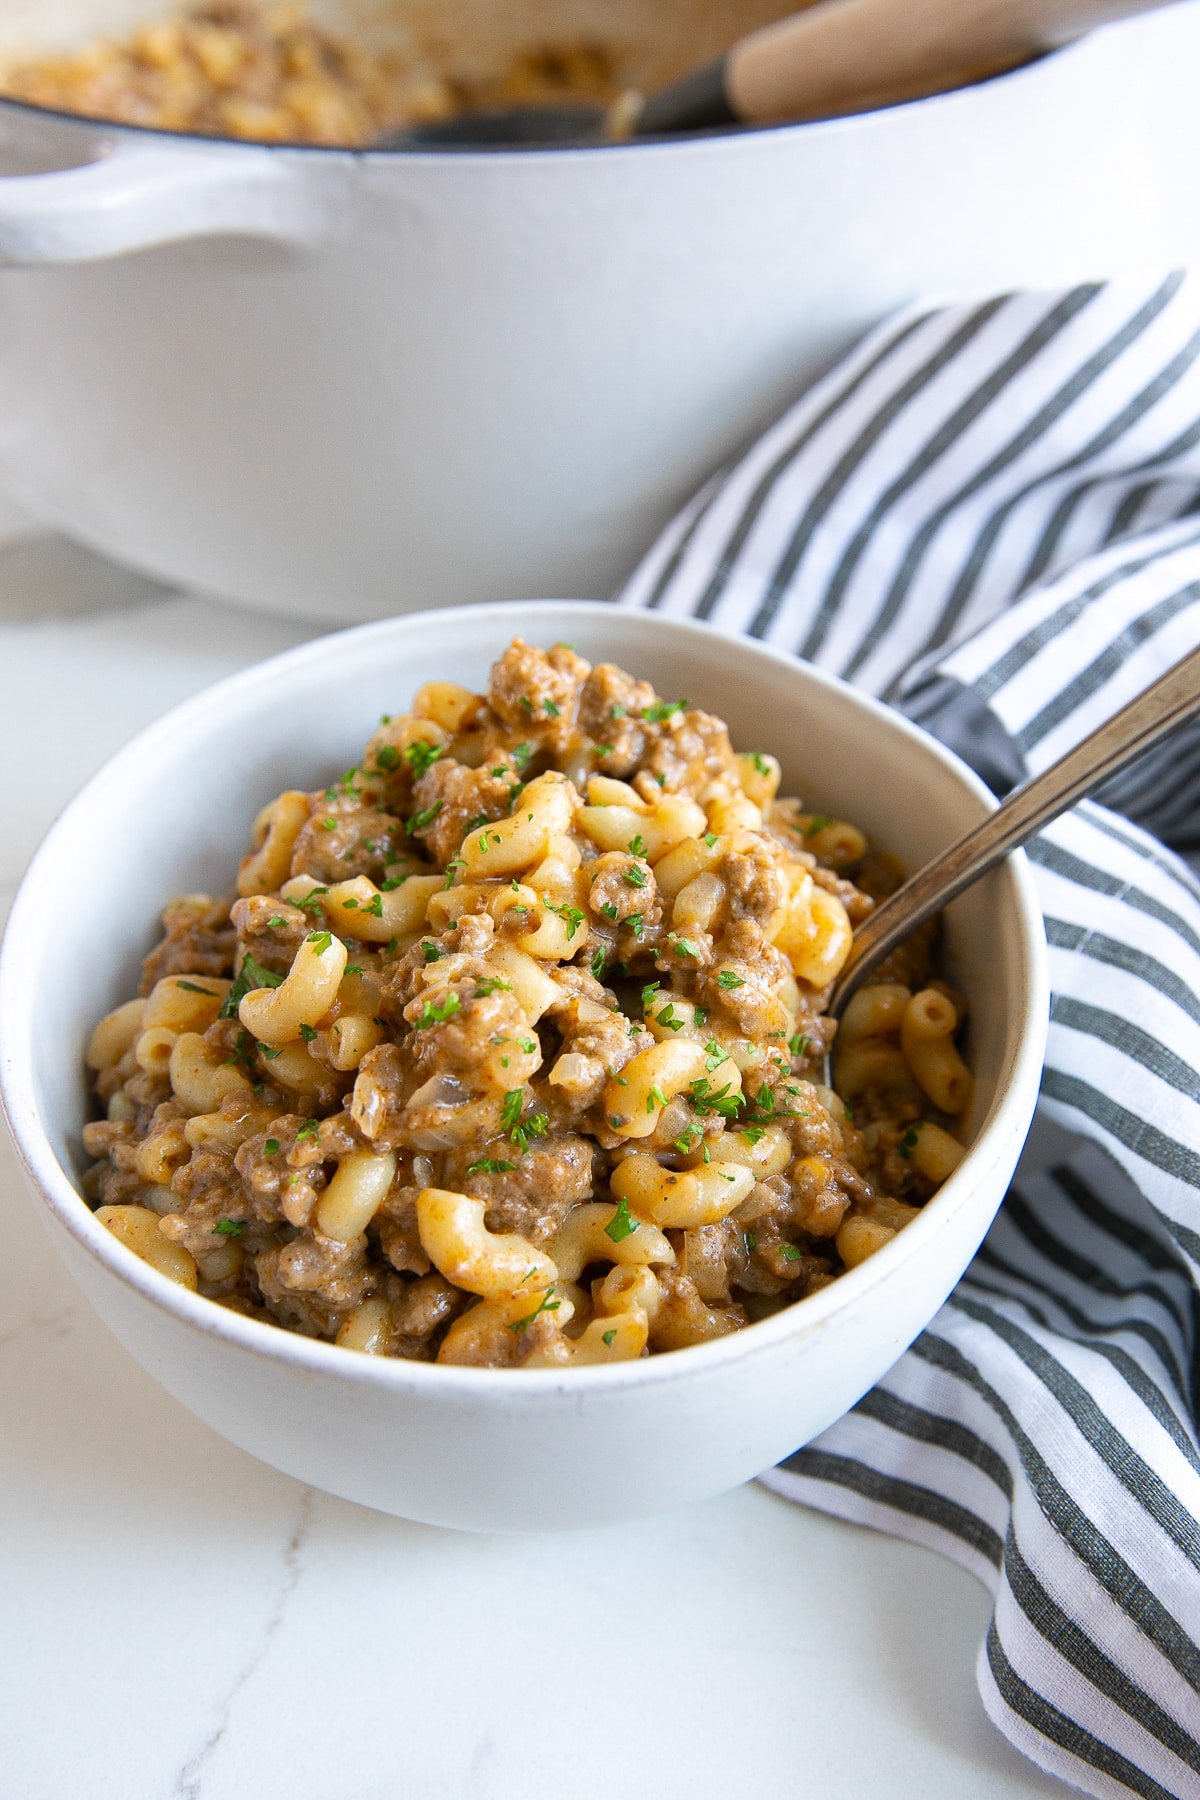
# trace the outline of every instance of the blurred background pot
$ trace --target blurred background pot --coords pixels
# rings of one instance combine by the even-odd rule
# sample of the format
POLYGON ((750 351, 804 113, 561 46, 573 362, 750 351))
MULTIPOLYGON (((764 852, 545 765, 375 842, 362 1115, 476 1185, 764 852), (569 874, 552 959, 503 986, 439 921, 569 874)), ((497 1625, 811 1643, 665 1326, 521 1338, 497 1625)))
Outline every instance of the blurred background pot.
MULTIPOLYGON (((876 319, 917 296, 1068 283, 1137 266, 1168 267, 1200 254, 1200 216, 1191 194, 1200 141, 1193 75, 1200 62, 1200 3, 1191 2, 1099 33, 1024 69, 960 91, 858 118, 677 141, 536 152, 363 153, 224 142, 101 125, 0 101, 0 489, 44 520, 162 579, 260 607, 334 622, 525 592, 607 593, 687 492, 876 319)), ((126 22, 130 7, 65 0, 51 10, 20 0, 0 26, 0 50, 47 39, 83 38, 126 22)))

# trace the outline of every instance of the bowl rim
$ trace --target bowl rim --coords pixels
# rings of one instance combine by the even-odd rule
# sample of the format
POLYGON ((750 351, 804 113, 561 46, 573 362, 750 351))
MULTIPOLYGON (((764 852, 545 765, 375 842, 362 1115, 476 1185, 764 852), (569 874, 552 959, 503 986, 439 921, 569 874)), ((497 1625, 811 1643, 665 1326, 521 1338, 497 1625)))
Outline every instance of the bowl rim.
POLYGON ((47 106, 0 92, 0 116, 8 109, 20 116, 76 127, 116 139, 151 140, 166 144, 185 144, 303 156, 326 161, 391 162, 519 163, 532 160, 678 154, 714 143, 740 144, 806 135, 835 135, 862 123, 953 104, 977 93, 985 93, 1027 80, 1076 56, 1096 34, 1094 29, 1066 43, 1052 46, 1024 62, 954 87, 902 101, 829 118, 709 128, 651 138, 576 144, 532 143, 519 148, 500 146, 403 145, 356 147, 288 140, 267 141, 234 138, 215 133, 177 130, 47 106))
POLYGON ((482 1368, 367 1356, 242 1315, 180 1286, 151 1268, 99 1224, 70 1171, 59 1162, 37 1102, 31 1046, 39 969, 27 952, 39 935, 39 896, 59 844, 70 839, 76 818, 119 793, 126 770, 154 759, 156 747, 214 707, 235 707, 339 649, 361 660, 438 621, 449 637, 459 628, 526 630, 552 620, 555 632, 620 611, 623 624, 708 648, 718 642, 749 665, 774 666, 851 704, 879 727, 915 745, 991 812, 996 799, 970 768, 936 739, 881 702, 789 653, 698 621, 593 600, 493 602, 405 614, 316 637, 209 686, 149 724, 104 763, 52 821, 19 884, 0 946, 0 1104, 26 1176, 38 1200, 86 1256, 173 1320, 250 1354, 292 1366, 298 1372, 419 1395, 423 1392, 474 1401, 490 1392, 506 1403, 538 1404, 551 1392, 587 1393, 675 1382, 773 1351, 784 1342, 813 1337, 904 1269, 951 1213, 970 1208, 976 1171, 990 1149, 1026 1132, 1035 1105, 1048 1024, 1049 982, 1042 911, 1028 860, 1019 850, 985 880, 1008 883, 1025 963, 1023 1023, 1010 1033, 1004 1091, 994 1096, 974 1145, 927 1206, 887 1246, 818 1293, 719 1339, 627 1363, 541 1370, 482 1368))

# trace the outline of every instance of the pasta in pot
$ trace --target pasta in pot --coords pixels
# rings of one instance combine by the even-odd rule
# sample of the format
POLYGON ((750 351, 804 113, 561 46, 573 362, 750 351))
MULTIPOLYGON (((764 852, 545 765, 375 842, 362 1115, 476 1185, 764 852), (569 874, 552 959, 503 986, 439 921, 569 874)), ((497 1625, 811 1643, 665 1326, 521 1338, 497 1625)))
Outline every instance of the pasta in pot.
POLYGON ((384 134, 490 106, 588 100, 608 104, 622 91, 628 55, 613 44, 575 38, 486 53, 456 40, 456 31, 410 16, 385 44, 370 33, 332 30, 315 8, 266 0, 184 0, 123 36, 29 58, 9 56, 0 70, 0 91, 11 97, 62 111, 160 129, 259 141, 361 146, 384 134))
POLYGON ((958 1047, 965 1002, 934 971, 935 932, 925 928, 850 1003, 834 1053, 835 1093, 820 1084, 833 1026, 824 1009, 858 923, 899 874, 856 827, 779 798, 780 765, 765 752, 735 753, 720 719, 561 644, 543 652, 516 639, 495 665, 484 696, 446 682, 427 684, 404 716, 384 716, 358 764, 317 794, 290 790, 261 810, 229 901, 192 894, 170 904, 142 989, 98 1023, 86 1056, 105 1115, 86 1126, 87 1192, 108 1228, 161 1274, 252 1316, 365 1353, 509 1368, 604 1364, 685 1347, 736 1330, 813 1293, 890 1242, 957 1166, 972 1077, 958 1047))

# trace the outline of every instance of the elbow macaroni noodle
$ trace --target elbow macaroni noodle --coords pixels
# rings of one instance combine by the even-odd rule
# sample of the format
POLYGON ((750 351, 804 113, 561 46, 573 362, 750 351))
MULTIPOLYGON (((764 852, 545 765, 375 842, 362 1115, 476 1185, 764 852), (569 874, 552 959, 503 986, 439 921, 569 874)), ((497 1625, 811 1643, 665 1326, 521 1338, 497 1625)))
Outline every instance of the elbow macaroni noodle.
POLYGON ((97 1219, 160 1274, 222 1302, 364 1353, 520 1368, 602 1365, 709 1341, 804 1297, 881 1249, 920 1210, 961 1161, 972 1078, 959 1046, 965 1005, 941 979, 925 938, 850 1001, 834 1046, 835 1093, 821 1085, 827 991, 850 953, 855 923, 896 878, 856 825, 780 799, 781 767, 766 751, 734 753, 720 721, 559 646, 545 653, 516 641, 498 662, 485 696, 446 681, 425 684, 407 714, 384 717, 357 765, 321 793, 287 790, 258 814, 229 913, 203 895, 169 908, 165 941, 148 960, 144 992, 101 1019, 86 1050, 104 1115, 84 1129, 97 1219))

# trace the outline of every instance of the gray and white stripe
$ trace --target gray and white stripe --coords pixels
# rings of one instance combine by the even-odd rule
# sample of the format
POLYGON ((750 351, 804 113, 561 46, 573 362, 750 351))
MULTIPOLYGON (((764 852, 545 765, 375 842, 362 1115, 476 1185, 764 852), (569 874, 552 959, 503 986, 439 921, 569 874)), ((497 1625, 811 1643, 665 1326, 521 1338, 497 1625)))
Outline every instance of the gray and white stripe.
MULTIPOLYGON (((784 1495, 935 1547, 978 1574, 996 1601, 976 1673, 989 1716, 1036 1763, 1095 1795, 1200 1796, 1200 885, 1182 855, 1200 848, 1200 726, 1185 730, 1040 836, 1030 851, 1045 912, 1054 998, 1039 1120, 1007 1203, 957 1292, 887 1378, 835 1427, 763 1479, 784 1495)), ((954 745, 1000 790, 1048 765, 1200 640, 1200 291, 1175 274, 1140 291, 1122 283, 908 312, 873 333, 693 499, 649 553, 619 598, 627 605, 704 618, 727 632, 750 632, 895 701, 954 745)))

